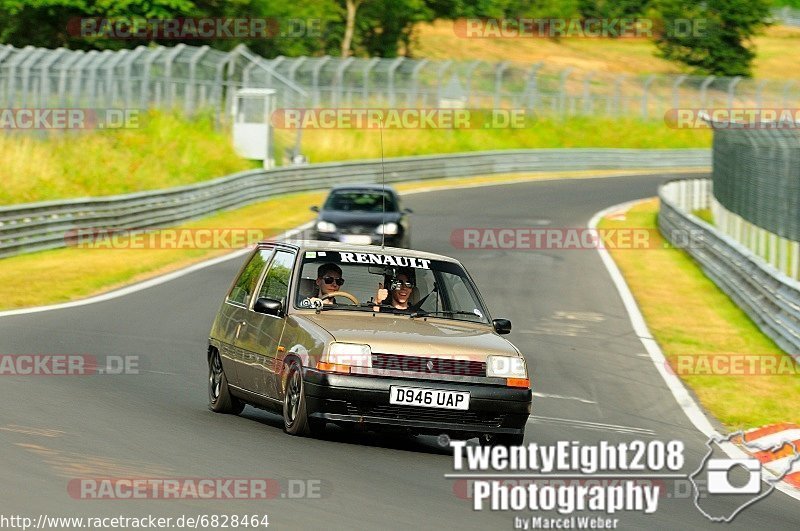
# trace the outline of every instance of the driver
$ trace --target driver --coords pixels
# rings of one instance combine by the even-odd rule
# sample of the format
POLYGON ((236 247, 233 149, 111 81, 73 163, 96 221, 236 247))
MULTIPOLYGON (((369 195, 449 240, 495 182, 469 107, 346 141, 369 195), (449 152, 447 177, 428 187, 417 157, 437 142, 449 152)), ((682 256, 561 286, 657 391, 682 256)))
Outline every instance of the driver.
MULTIPOLYGON (((389 297, 389 293, 391 293, 389 304, 396 309, 405 310, 409 309, 408 302, 415 286, 415 277, 413 269, 407 268, 399 268, 393 278, 385 277, 385 288, 383 283, 379 283, 378 289, 376 294, 375 303, 380 304, 389 297)), ((376 306, 372 308, 378 312, 380 307, 376 306)))
MULTIPOLYGON (((337 265, 333 263, 325 263, 318 267, 318 275, 315 283, 318 288, 319 298, 320 297, 338 292, 340 287, 344 284, 344 280, 342 276, 342 269, 337 265)), ((335 304, 335 298, 331 297, 323 300, 323 304, 335 304)))

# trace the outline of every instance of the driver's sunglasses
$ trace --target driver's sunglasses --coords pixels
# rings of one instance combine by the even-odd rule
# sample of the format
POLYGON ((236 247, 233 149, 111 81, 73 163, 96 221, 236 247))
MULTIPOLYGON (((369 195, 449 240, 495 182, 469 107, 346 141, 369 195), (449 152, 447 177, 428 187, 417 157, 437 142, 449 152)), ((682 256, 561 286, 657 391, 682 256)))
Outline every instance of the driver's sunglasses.
POLYGON ((394 280, 392 283, 392 287, 395 291, 402 288, 406 288, 410 289, 414 287, 416 285, 412 282, 408 281, 404 281, 394 280))
POLYGON ((334 283, 335 282, 338 286, 342 286, 344 283, 344 279, 342 278, 337 278, 330 276, 325 276, 327 277, 323 277, 324 282, 329 285, 334 283))

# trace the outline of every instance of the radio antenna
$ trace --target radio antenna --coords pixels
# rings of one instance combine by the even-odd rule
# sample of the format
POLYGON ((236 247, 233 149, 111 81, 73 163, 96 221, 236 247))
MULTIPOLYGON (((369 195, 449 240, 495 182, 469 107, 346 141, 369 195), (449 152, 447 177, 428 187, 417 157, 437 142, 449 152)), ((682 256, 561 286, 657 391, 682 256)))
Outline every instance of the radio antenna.
POLYGON ((386 214, 385 201, 386 197, 385 182, 384 153, 383 138, 383 125, 382 116, 379 116, 379 121, 381 156, 381 163, 382 201, 382 217, 381 224, 383 225, 381 247, 383 250, 385 246, 385 236, 386 214))

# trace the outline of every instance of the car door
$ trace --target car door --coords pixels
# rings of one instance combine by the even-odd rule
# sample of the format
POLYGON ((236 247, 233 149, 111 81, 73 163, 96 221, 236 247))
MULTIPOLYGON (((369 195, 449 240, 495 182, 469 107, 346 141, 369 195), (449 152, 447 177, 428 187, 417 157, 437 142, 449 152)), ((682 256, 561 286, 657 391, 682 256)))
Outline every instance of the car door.
POLYGON ((260 249, 252 255, 246 266, 242 270, 220 310, 220 325, 223 334, 220 353, 224 371, 229 384, 241 387, 241 366, 244 361, 242 353, 236 346, 237 339, 246 323, 247 311, 266 265, 273 253, 273 249, 260 249))
POLYGON ((285 310, 288 299, 289 287, 295 260, 295 252, 281 249, 276 252, 257 294, 253 299, 247 311, 246 324, 240 331, 236 344, 237 350, 242 352, 243 362, 240 366, 240 381, 245 389, 266 397, 277 399, 279 395, 280 366, 278 368, 278 349, 286 322, 285 310), (252 311, 253 304, 260 298, 266 298, 281 301, 284 309, 281 315, 269 315, 252 311))

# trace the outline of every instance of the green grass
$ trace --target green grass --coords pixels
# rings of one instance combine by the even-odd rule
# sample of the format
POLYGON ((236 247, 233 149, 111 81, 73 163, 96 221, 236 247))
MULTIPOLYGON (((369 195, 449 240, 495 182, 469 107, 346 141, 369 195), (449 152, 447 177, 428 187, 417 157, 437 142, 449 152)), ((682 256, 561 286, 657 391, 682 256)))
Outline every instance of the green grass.
MULTIPOLYGON (((4 185, 0 189, 0 205, 80 197, 121 194, 195 183, 258 166, 258 162, 243 160, 233 150, 230 132, 224 129, 216 130, 210 116, 204 115, 189 121, 174 114, 153 111, 143 117, 140 129, 108 131, 85 131, 78 134, 53 134, 48 136, 0 135, 0 176, 4 185)), ((627 119, 573 117, 564 119, 540 119, 529 122, 523 129, 399 130, 384 130, 384 150, 387 157, 502 149, 594 147, 661 148, 709 147, 712 134, 707 130, 670 129, 660 120, 646 121, 627 119)), ((375 158, 381 157, 380 134, 378 130, 305 130, 302 138, 303 152, 314 162, 375 158)), ((295 130, 276 130, 276 154, 295 143, 295 130)))
POLYGON ((714 220, 713 215, 710 209, 706 208, 707 209, 703 209, 693 210, 692 214, 704 221, 712 225, 714 224, 714 220))
POLYGON ((199 182, 254 167, 255 163, 241 159, 234 153, 228 132, 215 130, 212 118, 206 114, 189 121, 171 113, 150 112, 141 118, 141 125, 138 129, 81 131, 76 133, 56 133, 43 137, 14 134, 0 135, 0 175, 3 185, 0 189, 0 205, 68 198, 128 193, 199 182))
MULTIPOLYGON (((227 253, 236 248, 154 249, 136 248, 113 248, 104 241, 93 248, 71 247, 16 256, 0 259, 0 310, 4 310, 64 302, 91 296, 184 267, 194 263, 227 253), (58 282, 52 282, 53 271, 58 271, 58 282)), ((235 210, 220 213, 175 227, 181 229, 251 229, 257 236, 266 238, 302 224, 315 216, 309 208, 323 201, 323 192, 308 192, 281 196, 235 210)), ((402 192, 414 190, 493 182, 518 181, 561 178, 583 178, 625 174, 642 174, 648 171, 624 171, 558 172, 485 176, 398 183, 395 187, 402 192)), ((109 240, 119 247, 123 247, 128 237, 120 236, 109 240)))
MULTIPOLYGON (((705 275, 693 260, 682 250, 662 248, 664 241, 658 238, 652 249, 637 251, 611 251, 635 297, 651 331, 674 370, 679 356, 721 355, 741 354, 763 356, 778 356, 792 367, 795 363, 764 335, 747 315, 705 275)), ((681 378, 693 390, 703 407, 731 430, 755 427, 781 422, 800 423, 800 410, 796 407, 800 397, 800 378, 795 375, 719 375, 685 375, 681 378)), ((655 229, 658 203, 655 199, 636 206, 621 221, 603 220, 599 226, 605 228, 636 227, 655 229)))
MULTIPOLYGON (((386 157, 501 149, 552 148, 684 148, 710 147, 712 138, 710 130, 686 129, 673 129, 666 126, 663 120, 641 120, 632 118, 571 117, 563 119, 541 118, 529 122, 523 129, 396 129, 383 131, 384 152, 386 157)), ((308 130, 303 131, 302 151, 313 162, 371 158, 380 158, 380 131, 372 129, 308 130)), ((282 147, 294 145, 295 131, 279 130, 276 134, 276 142, 282 147)))

